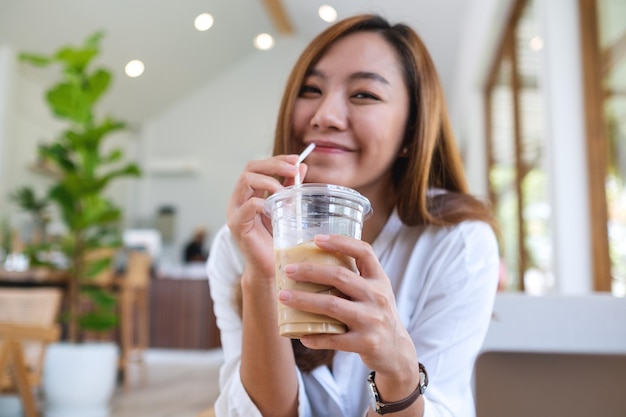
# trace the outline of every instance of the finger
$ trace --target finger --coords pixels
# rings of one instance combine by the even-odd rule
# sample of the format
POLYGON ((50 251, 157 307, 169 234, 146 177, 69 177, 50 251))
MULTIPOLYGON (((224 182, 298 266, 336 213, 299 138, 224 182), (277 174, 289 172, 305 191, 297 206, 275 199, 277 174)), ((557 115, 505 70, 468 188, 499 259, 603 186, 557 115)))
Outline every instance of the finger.
POLYGON ((277 155, 269 158, 249 161, 244 168, 244 172, 254 172, 272 176, 294 176, 296 171, 295 166, 298 156, 296 155, 277 155))
POLYGON ((278 300, 284 305, 295 309, 328 316, 336 319, 344 323, 349 327, 358 325, 359 317, 363 315, 359 313, 360 309, 358 304, 344 298, 334 295, 294 290, 286 290, 284 289, 278 292, 278 300))
POLYGON ((268 194, 272 194, 282 187, 282 186, 276 178, 278 176, 294 176, 296 171, 295 164, 297 157, 296 155, 282 155, 262 160, 257 160, 248 162, 236 183, 228 205, 229 211, 234 209, 252 196, 264 196, 268 194))
POLYGON ((298 263, 285 265, 284 272, 287 277, 296 281, 305 282, 309 282, 337 288, 341 292, 350 298, 359 300, 364 299, 368 291, 367 287, 368 283, 354 271, 343 266, 320 264, 302 262, 304 263, 298 263))
POLYGON ((254 197, 249 199, 235 210, 230 211, 228 218, 228 226, 233 233, 239 235, 245 234, 255 226, 255 221, 261 221, 260 215, 263 213, 265 200, 266 199, 254 197))
POLYGON ((267 193, 271 194, 282 188, 282 185, 273 177, 261 174, 250 172, 244 172, 236 183, 232 194, 228 204, 228 211, 234 210, 252 197, 264 197, 267 193))
POLYGON ((303 345, 311 349, 322 350, 320 349, 337 350, 348 352, 352 352, 359 353, 359 341, 355 333, 349 331, 342 334, 324 334, 306 335, 301 337, 301 341, 303 345))
POLYGON ((369 338, 369 326, 366 320, 367 312, 359 310, 361 306, 354 302, 330 295, 314 294, 291 290, 282 290, 279 294, 279 300, 285 304, 297 309, 331 317, 345 324, 349 330, 342 334, 319 334, 302 336, 301 340, 304 345, 313 349, 328 349, 359 353, 363 348, 363 337, 369 338), (367 329, 365 334, 358 329, 367 329))
MULTIPOLYGON (((306 164, 302 163, 299 166, 299 170, 301 181, 302 182, 304 182, 304 179, 308 170, 308 166, 306 164)), ((290 186, 295 184, 295 174, 294 172, 294 176, 290 177, 291 176, 285 176, 284 186, 290 186)))
POLYGON ((322 249, 333 252, 333 251, 341 253, 351 257, 355 259, 357 268, 363 278, 372 277, 376 277, 384 275, 378 259, 374 253, 372 247, 366 242, 346 236, 338 235, 316 235, 314 239, 315 244, 322 249))

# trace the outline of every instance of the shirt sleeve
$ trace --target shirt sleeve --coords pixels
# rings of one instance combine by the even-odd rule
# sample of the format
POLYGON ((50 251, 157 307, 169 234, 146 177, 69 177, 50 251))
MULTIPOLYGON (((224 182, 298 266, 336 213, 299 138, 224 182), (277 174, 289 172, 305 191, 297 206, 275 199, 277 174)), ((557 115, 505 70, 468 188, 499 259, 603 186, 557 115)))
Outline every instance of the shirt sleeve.
POLYGON ((472 390, 472 376, 475 359, 481 347, 490 322, 497 288, 499 265, 498 249, 494 233, 487 224, 478 222, 465 222, 447 231, 434 233, 430 238, 431 255, 421 267, 426 269, 424 284, 420 289, 419 304, 409 322, 408 329, 415 343, 420 362, 424 364, 429 374, 429 386, 425 394, 425 417, 446 417, 471 416, 475 415, 472 390))
MULTIPOLYGON (((242 341, 242 324, 238 302, 238 290, 244 267, 244 260, 238 248, 227 227, 223 226, 218 232, 215 237, 206 266, 211 296, 224 354, 224 362, 220 368, 219 379, 219 395, 214 406, 216 417, 263 417, 245 390, 240 377, 240 372, 242 341)), ((311 410, 301 375, 298 369, 299 397, 299 416, 306 417, 311 416, 311 410)))

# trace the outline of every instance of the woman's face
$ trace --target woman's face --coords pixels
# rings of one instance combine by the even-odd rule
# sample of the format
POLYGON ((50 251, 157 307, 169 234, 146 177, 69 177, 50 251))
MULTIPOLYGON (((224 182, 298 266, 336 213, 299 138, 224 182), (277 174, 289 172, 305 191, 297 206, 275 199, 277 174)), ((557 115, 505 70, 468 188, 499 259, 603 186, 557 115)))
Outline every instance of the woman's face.
POLYGON ((391 168, 401 148, 408 116, 409 98, 399 59, 395 51, 380 34, 369 32, 359 32, 347 36, 334 44, 312 69, 305 79, 295 104, 292 130, 293 138, 303 148, 312 142, 316 144, 315 151, 305 160, 308 167, 305 182, 333 183, 350 187, 367 194, 391 185, 391 168))

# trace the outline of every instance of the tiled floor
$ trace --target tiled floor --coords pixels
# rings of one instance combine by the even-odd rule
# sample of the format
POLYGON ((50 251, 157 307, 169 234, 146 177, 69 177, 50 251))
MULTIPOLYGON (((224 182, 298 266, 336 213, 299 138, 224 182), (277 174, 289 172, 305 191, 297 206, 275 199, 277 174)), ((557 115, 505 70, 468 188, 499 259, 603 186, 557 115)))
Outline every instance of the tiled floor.
POLYGON ((198 413, 212 405, 218 393, 218 371, 223 359, 221 350, 201 351, 167 350, 149 350, 145 357, 146 362, 147 380, 145 386, 141 386, 138 368, 131 373, 131 388, 126 392, 119 387, 113 399, 111 417, 196 417, 198 413))
MULTIPOLYGON (((133 365, 130 375, 131 386, 127 391, 118 386, 113 399, 110 417, 196 417, 199 413, 212 405, 218 395, 218 375, 223 356, 220 349, 204 351, 169 350, 150 350, 145 353, 146 385, 140 384, 139 366, 133 365)), ((13 417, 20 416, 21 403, 16 395, 0 395, 0 417, 13 417)))

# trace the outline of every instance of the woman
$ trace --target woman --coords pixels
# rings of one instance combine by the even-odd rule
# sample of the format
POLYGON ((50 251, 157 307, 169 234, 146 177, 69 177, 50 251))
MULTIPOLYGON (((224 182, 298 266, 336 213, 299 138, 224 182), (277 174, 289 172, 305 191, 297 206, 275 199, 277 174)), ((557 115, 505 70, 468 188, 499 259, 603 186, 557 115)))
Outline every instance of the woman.
POLYGON ((220 376, 220 395, 216 403, 217 416, 372 416, 393 411, 392 416, 470 416, 474 414, 471 386, 472 367, 488 327, 498 279, 498 251, 489 209, 469 195, 446 112, 443 93, 431 58, 415 32, 405 25, 391 26, 379 16, 363 15, 342 20, 318 36, 303 52, 290 76, 279 113, 273 157, 248 163, 236 184, 228 206, 228 224, 216 236, 207 269, 225 356, 220 376), (324 250, 336 251, 355 258, 360 276, 344 268, 297 264, 284 267, 290 278, 323 284, 330 282, 350 298, 283 290, 277 295, 274 279, 274 258, 269 220, 263 213, 265 197, 291 184, 298 168, 305 182, 331 183, 354 188, 371 201, 374 213, 364 224, 362 241, 340 236, 316 236, 315 243, 324 250), (331 316, 347 324, 346 334, 306 336, 294 342, 277 334, 276 299, 287 306, 331 316), (296 168, 297 154, 312 142, 317 146, 303 164, 296 168), (378 402, 369 407, 375 390, 378 402))

